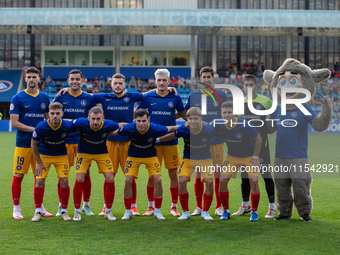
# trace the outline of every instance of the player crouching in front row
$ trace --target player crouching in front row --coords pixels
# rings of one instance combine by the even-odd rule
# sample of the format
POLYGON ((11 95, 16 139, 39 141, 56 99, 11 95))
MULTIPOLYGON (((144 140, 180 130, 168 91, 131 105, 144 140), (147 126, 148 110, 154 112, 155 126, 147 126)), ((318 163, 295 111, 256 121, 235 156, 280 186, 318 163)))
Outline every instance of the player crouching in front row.
POLYGON ((56 102, 49 105, 49 119, 39 123, 36 127, 32 135, 31 146, 32 150, 37 162, 35 171, 36 179, 34 190, 35 214, 31 221, 37 222, 41 220, 41 209, 44 193, 44 186, 51 164, 54 164, 60 183, 61 204, 62 212, 61 216, 63 220, 71 220, 70 216, 67 213, 67 208, 70 194, 70 190, 68 181, 69 173, 69 166, 65 141, 68 134, 76 131, 76 129, 71 121, 62 120, 63 113, 62 111, 63 105, 57 102, 56 102))
POLYGON ((116 220, 111 211, 115 193, 115 189, 113 169, 112 162, 107 149, 106 143, 107 137, 113 135, 113 131, 124 126, 127 123, 119 123, 109 120, 104 120, 103 110, 99 107, 93 107, 90 111, 88 118, 77 118, 73 123, 80 132, 80 139, 77 153, 76 178, 73 193, 75 212, 73 219, 75 221, 81 221, 81 211, 80 207, 84 182, 86 173, 92 161, 97 162, 99 173, 103 173, 106 183, 104 193, 104 195, 106 206, 104 217, 110 220, 116 220))
POLYGON ((132 196, 132 183, 134 178, 137 179, 140 165, 145 164, 147 171, 148 169, 149 178, 153 178, 155 185, 154 193, 155 205, 155 211, 154 216, 156 219, 163 220, 165 219, 160 211, 162 203, 163 195, 161 176, 161 168, 157 156, 155 145, 157 137, 162 136, 169 132, 177 131, 177 126, 163 126, 149 122, 149 112, 145 109, 137 109, 134 114, 134 122, 126 125, 121 129, 115 132, 116 135, 128 136, 131 141, 128 151, 128 156, 125 168, 125 176, 124 201, 126 210, 122 220, 129 220, 132 216, 131 208, 132 196))
POLYGON ((224 102, 222 106, 222 110, 221 114, 223 119, 227 121, 227 124, 216 124, 215 128, 226 142, 228 147, 228 154, 222 169, 220 183, 220 196, 224 211, 220 219, 223 220, 230 220, 228 183, 232 176, 235 179, 239 168, 244 171, 247 171, 249 178, 251 189, 251 203, 252 209, 250 221, 258 221, 257 209, 260 197, 260 190, 258 185, 259 167, 258 157, 261 149, 262 139, 255 127, 251 127, 246 120, 236 117, 233 113, 233 104, 230 102, 224 102), (256 142, 254 146, 253 140, 256 142))
POLYGON ((202 181, 204 180, 206 187, 204 195, 204 201, 203 210, 201 214, 202 219, 210 221, 214 219, 208 214, 213 198, 213 179, 214 175, 212 171, 213 165, 211 158, 211 155, 209 143, 213 137, 219 136, 219 134, 215 132, 214 128, 208 125, 202 124, 202 114, 200 109, 196 107, 191 107, 186 113, 188 121, 180 126, 178 128, 176 132, 159 138, 160 142, 162 142, 174 139, 178 137, 182 137, 185 143, 183 155, 183 160, 179 172, 179 195, 183 213, 179 220, 186 220, 190 218, 189 203, 189 194, 187 188, 187 182, 190 181, 190 177, 195 169, 200 169, 202 181))

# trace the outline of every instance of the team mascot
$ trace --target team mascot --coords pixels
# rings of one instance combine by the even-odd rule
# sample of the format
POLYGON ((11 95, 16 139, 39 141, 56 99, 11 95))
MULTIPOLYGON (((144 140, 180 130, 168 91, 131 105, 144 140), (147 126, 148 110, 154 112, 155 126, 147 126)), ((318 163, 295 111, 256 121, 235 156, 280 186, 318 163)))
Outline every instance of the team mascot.
MULTIPOLYGON (((312 211, 313 203, 311 193, 312 174, 309 170, 309 162, 307 154, 308 140, 308 122, 316 132, 323 132, 329 127, 332 116, 332 103, 328 97, 323 97, 322 102, 321 113, 317 116, 311 108, 306 104, 303 105, 311 115, 306 115, 294 104, 287 104, 286 115, 281 115, 281 93, 282 88, 303 88, 308 90, 313 98, 317 84, 327 79, 331 73, 329 69, 323 69, 313 70, 304 64, 292 58, 285 60, 282 66, 275 72, 270 70, 266 70, 263 76, 265 83, 271 86, 271 90, 277 87, 277 92, 278 106, 275 112, 271 115, 271 119, 279 119, 273 124, 268 120, 269 133, 273 133, 277 130, 276 147, 276 152, 274 164, 274 179, 276 188, 277 200, 277 207, 279 214, 274 220, 282 220, 291 218, 293 209, 293 201, 297 209, 297 212, 301 219, 307 222, 313 221, 310 215, 312 211), (294 191, 292 195, 291 185, 294 191)), ((287 99, 301 99, 307 96, 303 93, 297 92, 285 94, 287 99)))

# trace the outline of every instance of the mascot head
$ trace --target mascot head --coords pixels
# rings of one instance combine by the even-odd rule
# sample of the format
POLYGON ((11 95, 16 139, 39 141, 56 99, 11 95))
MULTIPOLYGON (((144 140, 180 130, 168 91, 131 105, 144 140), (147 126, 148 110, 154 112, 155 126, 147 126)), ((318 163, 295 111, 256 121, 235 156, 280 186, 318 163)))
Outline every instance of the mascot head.
MULTIPOLYGON (((282 66, 275 72, 271 70, 265 70, 263 76, 265 83, 271 86, 271 89, 275 87, 277 88, 278 98, 278 103, 281 104, 281 90, 283 87, 287 88, 291 87, 296 88, 303 88, 309 90, 312 97, 314 94, 316 89, 316 85, 321 82, 327 79, 331 74, 330 70, 326 69, 319 69, 313 70, 309 67, 295 59, 290 58, 285 60, 282 66)), ((291 99, 298 98, 304 98, 306 94, 300 93, 291 93, 286 95, 291 99)), ((287 105, 287 110, 295 110, 297 106, 293 105, 287 105)))

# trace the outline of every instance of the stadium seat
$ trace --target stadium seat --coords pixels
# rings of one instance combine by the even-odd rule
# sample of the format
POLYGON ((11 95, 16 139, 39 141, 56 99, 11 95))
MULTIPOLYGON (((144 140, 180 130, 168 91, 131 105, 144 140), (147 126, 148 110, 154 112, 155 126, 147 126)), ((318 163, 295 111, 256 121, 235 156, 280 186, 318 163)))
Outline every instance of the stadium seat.
POLYGON ((129 92, 135 92, 135 87, 131 87, 130 89, 131 91, 129 92))
POLYGON ((56 82, 54 81, 52 82, 51 83, 51 87, 55 87, 56 86, 56 82))
POLYGON ((55 93, 56 92, 56 88, 52 86, 50 92, 55 93))
POLYGON ((69 86, 67 81, 63 82, 63 87, 68 87, 69 86))
POLYGON ((50 90, 48 86, 46 88, 45 86, 46 93, 49 93, 49 89, 50 90))
POLYGON ((179 90, 180 93, 184 93, 184 88, 182 87, 180 87, 179 90))
POLYGON ((186 94, 190 94, 190 88, 185 88, 185 92, 186 94))

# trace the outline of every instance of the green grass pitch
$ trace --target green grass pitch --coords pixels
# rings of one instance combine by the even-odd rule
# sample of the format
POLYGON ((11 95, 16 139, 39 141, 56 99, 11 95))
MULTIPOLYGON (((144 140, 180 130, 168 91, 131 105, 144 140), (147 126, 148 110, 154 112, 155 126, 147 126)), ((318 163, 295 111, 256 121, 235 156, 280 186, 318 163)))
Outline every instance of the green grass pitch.
MULTIPOLYGON (((30 221, 34 213, 33 188, 33 177, 31 173, 25 176, 22 187, 21 207, 24 220, 13 220, 12 212, 11 184, 12 180, 13 158, 15 143, 15 133, 0 132, 0 138, 1 143, 0 150, 1 159, 0 168, 0 204, 1 208, 0 227, 0 254, 162 254, 325 254, 339 254, 340 246, 340 211, 339 198, 340 182, 337 174, 322 176, 331 178, 314 178, 312 186, 312 194, 314 202, 314 209, 311 215, 315 222, 309 223, 303 222, 298 216, 295 209, 291 220, 278 222, 264 217, 268 209, 268 199, 266 194, 263 179, 259 180, 261 192, 258 222, 249 222, 249 215, 240 217, 233 216, 229 221, 220 221, 218 217, 214 215, 215 207, 215 199, 209 212, 215 220, 207 222, 198 217, 194 217, 182 223, 170 215, 170 201, 169 180, 165 169, 162 174, 164 193, 162 211, 166 221, 158 221, 152 217, 134 217, 129 221, 120 220, 124 213, 123 193, 124 179, 122 172, 117 173, 116 184, 116 192, 113 210, 113 214, 117 217, 117 221, 110 222, 99 216, 88 217, 83 214, 81 222, 64 222, 59 217, 43 218, 40 222, 34 223, 30 221)), ((339 134, 309 134, 309 152, 310 164, 340 164, 339 157, 339 134)), ((93 185, 90 203, 92 210, 96 215, 101 211, 103 203, 103 177, 97 173, 97 167, 95 163, 91 170, 92 181, 93 185)), ((55 214, 58 206, 56 174, 53 167, 46 182, 44 205, 47 210, 55 214)), ((146 186, 147 174, 145 170, 141 168, 137 182, 138 193, 137 200, 139 212, 144 213, 147 208, 146 186)), ((236 211, 241 203, 240 178, 230 181, 230 208, 232 213, 236 211)), ((74 167, 72 167, 70 177, 71 193, 68 212, 73 218, 73 205, 72 190, 75 179, 74 167)), ((188 186, 190 198, 189 203, 190 210, 193 211, 196 205, 192 180, 188 186)), ((274 160, 275 136, 270 136, 271 155, 274 160)), ((180 149, 182 152, 183 144, 180 140, 180 149)))

